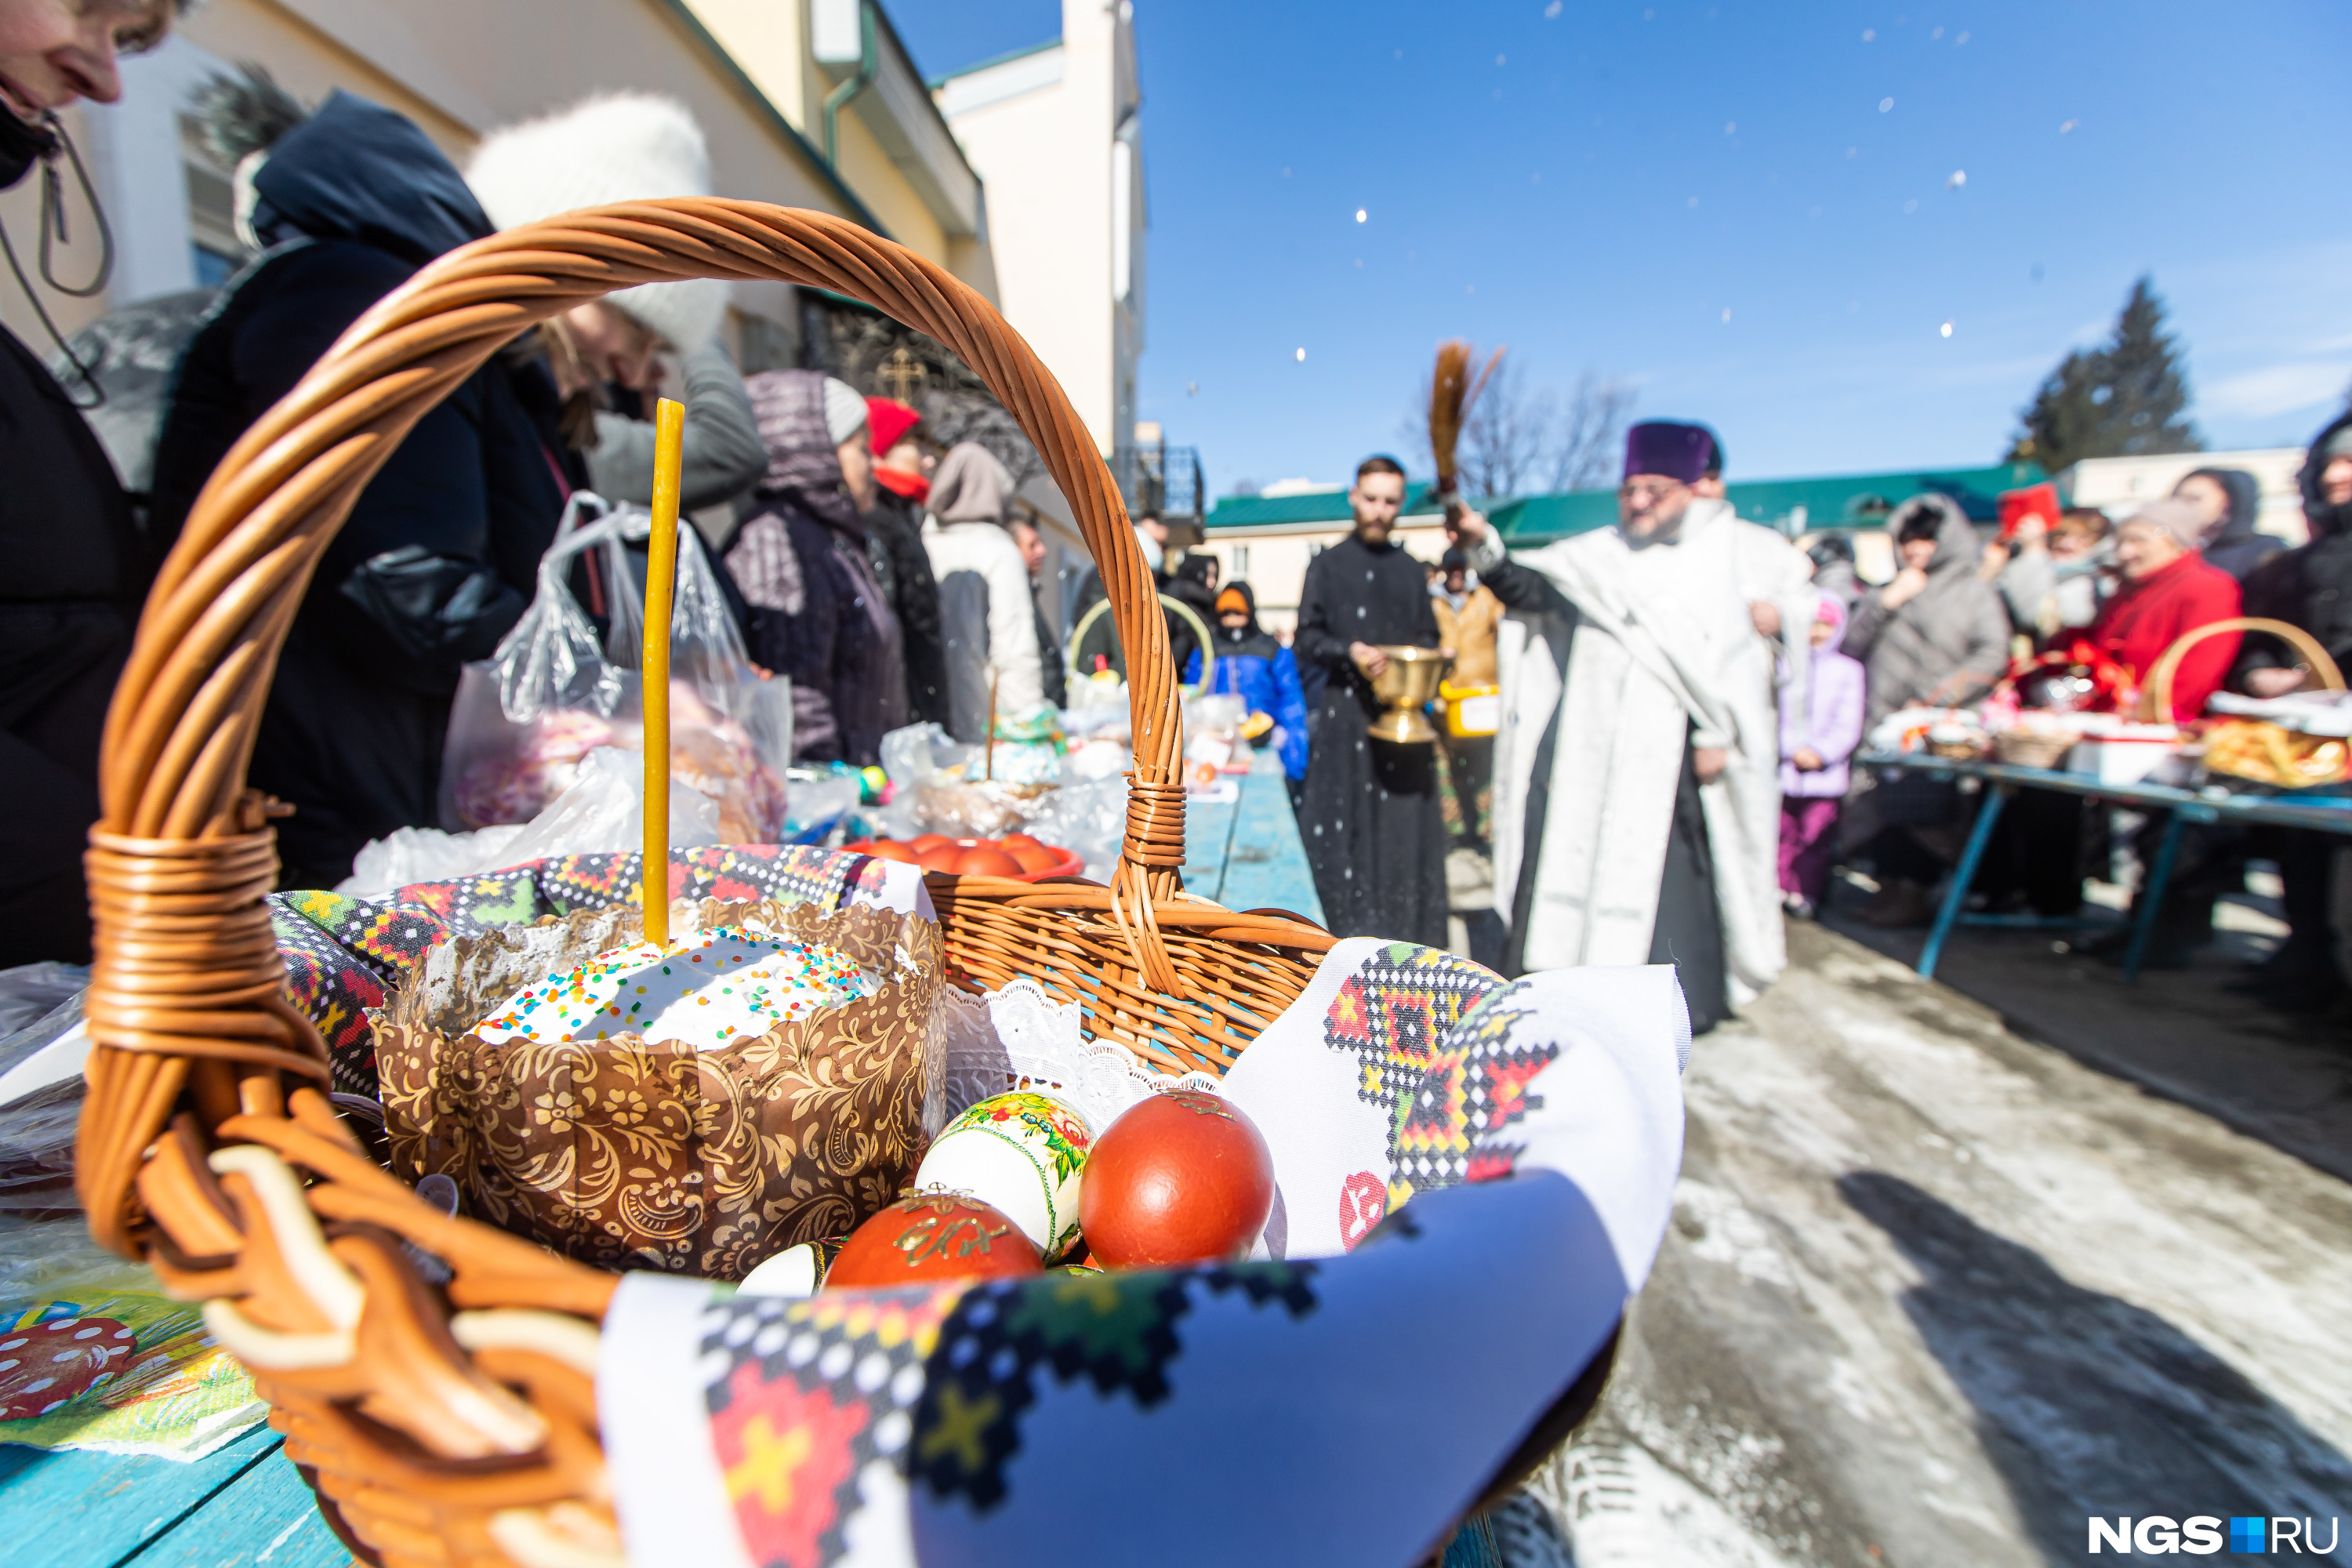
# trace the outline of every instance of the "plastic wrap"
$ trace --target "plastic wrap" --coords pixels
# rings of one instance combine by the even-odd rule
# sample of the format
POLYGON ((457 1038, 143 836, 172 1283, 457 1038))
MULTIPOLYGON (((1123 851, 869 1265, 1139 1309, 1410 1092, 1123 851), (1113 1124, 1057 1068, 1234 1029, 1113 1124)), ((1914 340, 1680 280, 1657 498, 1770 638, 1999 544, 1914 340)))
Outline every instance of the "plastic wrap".
POLYGON ((84 1088, 79 1066, 88 1050, 82 1026, 82 1000, 88 972, 76 964, 44 963, 0 973, 0 995, 9 1004, 0 1018, 24 1020, 0 1039, 0 1213, 54 1214, 79 1209, 72 1184, 74 1142, 84 1088), (50 1000, 52 1005, 36 1017, 24 1019, 26 1006, 50 1000))
MULTIPOLYGON (((583 757, 574 783, 528 824, 496 826, 460 835, 410 827, 365 846, 355 859, 353 873, 333 890, 349 896, 376 900, 415 883, 446 880, 559 856, 634 851, 642 847, 643 756, 637 752, 602 747, 583 757)), ((670 781, 670 843, 674 849, 732 841, 724 837, 719 804, 675 771, 670 781)))
POLYGON ((1123 775, 1067 784, 1042 798, 1029 817, 1025 831, 1045 843, 1066 847, 1078 854, 1085 861, 1084 876, 1097 882, 1108 882, 1117 858, 1126 816, 1128 784, 1123 775))
MULTIPOLYGON (((642 749, 642 696, 636 653, 642 641, 643 606, 623 542, 647 535, 651 519, 639 509, 613 510, 585 492, 575 496, 540 569, 534 603, 490 659, 465 668, 453 708, 444 767, 440 816, 444 827, 459 831, 529 822, 580 780, 583 760, 598 748, 642 749), (602 640, 567 586, 574 559, 597 552, 612 602, 608 633, 602 640)), ((792 746, 790 683, 762 676, 751 663, 708 556, 692 527, 681 525, 672 629, 671 771, 718 802, 721 838, 728 842, 772 842, 784 825, 783 771, 792 746)))

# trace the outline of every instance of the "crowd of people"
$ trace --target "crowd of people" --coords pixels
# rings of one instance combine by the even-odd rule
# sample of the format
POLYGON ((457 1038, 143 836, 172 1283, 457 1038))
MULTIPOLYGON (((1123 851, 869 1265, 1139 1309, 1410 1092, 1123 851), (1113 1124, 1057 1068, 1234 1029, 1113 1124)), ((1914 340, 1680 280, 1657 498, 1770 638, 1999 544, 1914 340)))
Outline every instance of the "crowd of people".
MULTIPOLYGON (((1512 554, 1475 511, 1454 508, 1434 582, 1391 539, 1405 481, 1391 458, 1367 459, 1349 494, 1354 532, 1309 566, 1293 652, 1325 685, 1311 712, 1298 824, 1332 930, 1439 942, 1448 910, 1443 862, 1451 836, 1490 850, 1506 972, 1587 963, 1675 963, 1702 1032, 1769 984, 1785 963, 1782 917, 1816 915, 1843 865, 1870 894, 1858 917, 1883 927, 1926 925, 1966 837, 1973 805, 1948 779, 1885 777, 1852 765, 1881 722, 1907 710, 1964 709, 2043 669, 2130 710, 2164 653, 2189 633, 2252 614, 2302 626, 2336 654, 2352 653, 2352 417, 2315 442, 2301 478, 2312 542, 2298 548, 2256 529, 2257 480, 2238 469, 2200 468, 2123 517, 2063 505, 2050 483, 2003 498, 1997 535, 1988 539, 1955 497, 1923 492, 1885 518, 1895 571, 1884 584, 1862 580, 1850 532, 1824 533, 1798 543, 1739 518, 1723 497, 1721 444, 1705 426, 1650 421, 1629 431, 1617 526, 1512 554), (1444 648, 1469 681, 1500 679, 1501 721, 1479 773, 1461 748, 1391 745, 1368 736, 1375 681, 1395 645, 1444 648)), ((2345 994, 2327 915, 2332 847, 2315 832, 2187 830, 2149 962, 2177 965, 2210 935, 2215 899, 2243 885, 2250 858, 2277 862, 2294 936, 2236 987, 2281 1006, 2324 1007, 2345 994)), ((2163 834, 2161 818, 2119 844, 2078 795, 2028 792, 2003 819, 1971 897, 2071 915, 2115 854, 2146 854, 2163 834)), ((2222 689, 2274 699, 2314 679, 2277 638, 2223 630, 2179 657, 2154 721, 2189 722, 2222 689)), ((2079 947, 2121 952, 2121 935, 2079 947)))
MULTIPOLYGON (((288 635, 248 766, 253 785, 295 808, 278 826, 286 886, 332 887, 367 841, 436 820, 444 744, 460 669, 493 652, 527 607, 569 497, 580 490, 641 506, 653 497, 655 395, 677 395, 686 409, 681 492, 756 666, 792 679, 795 762, 873 765, 885 732, 926 721, 978 740, 993 700, 1006 713, 1061 701, 1060 640, 1038 605, 1045 548, 1003 461, 980 444, 930 441, 920 412, 814 369, 740 374, 722 342, 724 285, 693 280, 636 286, 562 313, 517 341, 425 415, 366 487, 317 565, 288 635)), ((20 563, 0 598, 0 963, 89 957, 80 856, 96 817, 99 737, 143 596, 220 458, 367 308, 435 258, 470 241, 584 205, 711 192, 704 133, 683 104, 656 96, 612 93, 488 134, 460 170, 406 117, 343 91, 309 107, 253 69, 201 95, 201 133, 236 174, 237 230, 253 258, 224 285, 184 347, 155 428, 152 485, 133 497, 63 388, 17 339, 0 332, 0 435, 23 479, 0 504, 0 524, 20 563)), ((0 69, 55 106, 121 96, 116 55, 168 29, 174 7, 130 0, 80 5, 0 4, 0 69)), ((55 148, 47 127, 0 113, 0 184, 55 148)), ((602 626, 608 601, 593 560, 574 568, 583 605, 602 626)))
MULTIPOLYGON (((1851 760, 1888 714, 1974 702, 2035 656, 2139 683, 2184 633, 2247 613, 2285 620, 2352 651, 2352 418, 2322 433, 2302 476, 2312 542, 2294 550, 2257 530, 2253 478, 2207 468, 2116 522, 2042 486, 2008 499, 1991 541, 1951 496, 1919 494, 1891 513, 1892 580, 1864 583, 1845 534, 1793 544, 1725 500, 1722 443, 1704 426, 1653 420, 1628 432, 1616 526, 1513 554, 1474 510, 1454 507, 1442 561, 1414 558, 1394 538, 1407 477, 1394 458, 1368 458, 1349 493, 1353 531, 1311 562, 1288 644, 1259 626, 1255 594, 1201 550, 1176 561, 1156 518, 1136 525, 1164 598, 1177 668, 1266 715, 1328 923, 1339 934, 1448 942, 1447 853, 1468 845, 1490 859, 1503 968, 1669 962, 1678 968, 1704 1030, 1771 983, 1785 963, 1783 916, 1820 910, 1841 863, 1876 885, 1862 918, 1892 926, 1924 921, 1954 859, 1968 807, 1947 784, 1880 780, 1851 760), (1458 687, 1497 692, 1494 731, 1407 745, 1373 739, 1378 682, 1396 646, 1446 649, 1458 687)), ((289 885, 332 886, 367 840, 434 820, 444 736, 460 668, 488 655, 522 614, 568 497, 581 489, 642 505, 653 493, 652 395, 675 391, 686 405, 684 493, 758 666, 792 679, 797 761, 872 765, 888 731, 921 721, 976 742, 991 720, 1064 705, 1064 638, 1101 592, 1097 576, 1058 619, 1041 602, 1048 547, 1003 459, 982 445, 929 440, 921 413, 814 368, 740 374, 721 342, 722 286, 684 280, 635 287, 567 311, 516 342, 425 416, 369 484, 314 570, 257 729, 251 782, 296 809, 278 832, 289 885)), ((236 226, 254 258, 224 286, 183 353, 157 431, 152 489, 132 498, 68 397, 22 342, 0 333, 0 448, 15 458, 0 520, 16 562, 0 603, 0 964, 89 957, 79 868, 106 704, 146 589, 220 458, 366 308, 436 258, 472 240, 585 205, 710 192, 703 133, 683 105, 646 95, 609 94, 487 136, 461 171, 404 116, 341 91, 307 107, 254 71, 206 93, 203 133, 236 174, 236 226)), ((2294 838, 2193 834, 2164 929, 2174 950, 2210 931, 2211 902, 2255 856, 2281 864, 2294 931, 2261 982, 2273 996, 2316 1005, 2342 991, 2327 921, 2329 855, 2294 838)), ((0 70, 42 110, 121 94, 114 57, 169 27, 165 0, 0 4, 0 70)), ((2054 912, 2074 909, 2104 837, 2076 799, 2052 796, 2010 816, 1978 891, 2054 912)), ((2311 678, 2281 644, 2211 637, 2179 662, 2161 719, 2191 720, 2223 689, 2275 698, 2311 678)), ((47 121, 0 113, 0 184, 55 150, 47 121)))

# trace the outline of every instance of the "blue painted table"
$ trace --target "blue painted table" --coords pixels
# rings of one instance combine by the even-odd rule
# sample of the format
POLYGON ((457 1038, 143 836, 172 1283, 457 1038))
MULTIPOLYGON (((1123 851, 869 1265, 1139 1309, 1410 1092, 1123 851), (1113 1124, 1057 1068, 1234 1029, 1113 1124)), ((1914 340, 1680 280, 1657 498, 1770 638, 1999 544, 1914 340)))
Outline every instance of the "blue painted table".
POLYGON ((202 1459, 189 1463, 80 1451, 54 1452, 0 1445, 0 1553, 12 1568, 110 1568, 133 1562, 143 1568, 333 1568, 351 1560, 317 1512, 312 1493, 283 1453, 280 1435, 260 1425, 202 1459))
POLYGON ((1278 758, 1269 751, 1257 752, 1250 773, 1238 777, 1239 799, 1228 805, 1187 800, 1184 888, 1234 910, 1276 908, 1323 924, 1323 914, 1308 867, 1278 758))
MULTIPOLYGON (((194 1463, 0 1445, 0 1559, 16 1568, 337 1568, 350 1558, 318 1515, 310 1491, 281 1452, 281 1436, 264 1425, 194 1463)), ((1233 804, 1188 803, 1185 887, 1232 909, 1279 908, 1321 923, 1322 917, 1277 759, 1261 752, 1233 804)))
POLYGON ((1943 947, 1956 925, 2069 928, 2085 923, 2074 918, 1966 912, 1969 889, 2002 810, 2018 790, 2031 788, 2080 795, 2093 802, 2168 814, 2137 911, 2122 972, 2126 984, 2136 984, 2152 937, 2185 825, 2231 822, 2299 827, 2352 837, 2352 797, 2318 792, 2258 794, 2232 791, 2218 784, 2194 790, 2167 784, 2104 783, 2094 775, 1979 760, 1941 758, 1925 754, 1876 752, 1856 755, 1853 763, 1885 776, 1909 773, 1958 780, 1977 780, 1987 791, 1958 864, 1950 877, 1916 969, 1919 975, 1932 979, 1943 947))

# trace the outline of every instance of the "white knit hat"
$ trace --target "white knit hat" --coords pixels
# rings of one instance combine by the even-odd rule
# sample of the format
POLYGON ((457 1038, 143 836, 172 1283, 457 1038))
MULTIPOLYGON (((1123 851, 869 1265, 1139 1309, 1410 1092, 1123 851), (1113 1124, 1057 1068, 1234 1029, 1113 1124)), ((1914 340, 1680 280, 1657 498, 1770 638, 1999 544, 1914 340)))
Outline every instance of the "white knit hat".
MULTIPOLYGON (((503 230, 584 207, 649 198, 711 195, 708 147, 702 132, 688 108, 672 98, 621 91, 592 97, 562 110, 495 130, 478 146, 465 174, 490 220, 503 230)), ((683 352, 699 349, 716 335, 726 307, 725 286, 716 279, 641 285, 612 293, 607 300, 683 352)))
POLYGON ((829 438, 836 447, 845 442, 868 424, 868 410, 866 399, 846 383, 827 375, 823 387, 824 407, 829 438))

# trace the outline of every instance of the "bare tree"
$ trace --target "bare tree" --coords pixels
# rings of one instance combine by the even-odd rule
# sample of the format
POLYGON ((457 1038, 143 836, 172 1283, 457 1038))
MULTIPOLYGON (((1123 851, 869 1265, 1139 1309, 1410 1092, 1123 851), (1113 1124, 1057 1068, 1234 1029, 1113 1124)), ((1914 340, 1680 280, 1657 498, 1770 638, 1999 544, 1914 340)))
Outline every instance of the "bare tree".
POLYGON ((1510 497, 1525 493, 1539 482, 1553 424, 1555 395, 1549 389, 1528 390, 1520 363, 1506 356, 1467 410, 1457 456, 1461 488, 1465 495, 1483 498, 1510 497))
MULTIPOLYGON (((1467 498, 1496 499, 1536 492, 1601 488, 1611 483, 1636 395, 1630 384, 1585 370, 1565 401, 1552 387, 1528 388, 1523 364, 1506 357, 1470 408, 1456 455, 1461 489, 1467 498)), ((1428 387, 1425 376, 1400 431, 1423 466, 1433 461, 1427 430, 1428 387)))
POLYGON ((1601 379, 1589 369, 1581 374, 1559 422, 1552 449, 1551 487, 1556 492, 1605 488, 1610 480, 1635 400, 1635 390, 1624 382, 1601 379))

